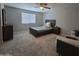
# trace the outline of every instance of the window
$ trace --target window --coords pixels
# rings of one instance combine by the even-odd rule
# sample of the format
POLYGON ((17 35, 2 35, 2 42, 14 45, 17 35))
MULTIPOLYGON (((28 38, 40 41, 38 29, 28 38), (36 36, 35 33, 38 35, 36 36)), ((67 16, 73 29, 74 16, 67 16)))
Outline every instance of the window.
POLYGON ((22 24, 27 24, 32 23, 36 23, 36 15, 34 14, 22 13, 22 24))

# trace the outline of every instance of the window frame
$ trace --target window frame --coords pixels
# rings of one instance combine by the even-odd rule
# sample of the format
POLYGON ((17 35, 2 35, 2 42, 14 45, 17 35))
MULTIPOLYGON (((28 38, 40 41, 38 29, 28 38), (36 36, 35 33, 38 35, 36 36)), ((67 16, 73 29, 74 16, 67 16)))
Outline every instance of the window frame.
POLYGON ((36 15, 31 13, 25 13, 25 12, 23 12, 21 13, 21 22, 22 24, 35 24, 36 23, 36 15), (34 21, 31 21, 31 20, 34 20, 34 21), (28 20, 25 19, 27 18, 28 20), (25 14, 24 16, 23 14, 25 14), (29 22, 28 20, 30 20, 29 22), (32 19, 31 19, 32 16, 32 19), (27 17, 26 17, 27 16, 27 17), (24 17, 24 18, 23 18, 24 17), (34 18, 33 18, 34 17, 34 18), (29 18, 29 19, 28 19, 29 18), (30 21, 31 21, 31 22, 30 21))

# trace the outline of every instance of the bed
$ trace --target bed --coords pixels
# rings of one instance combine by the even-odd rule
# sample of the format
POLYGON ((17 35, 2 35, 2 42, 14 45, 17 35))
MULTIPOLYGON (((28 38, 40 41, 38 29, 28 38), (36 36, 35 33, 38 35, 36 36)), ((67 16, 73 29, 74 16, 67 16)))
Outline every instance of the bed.
MULTIPOLYGON (((49 34, 54 32, 54 27, 51 27, 41 26, 39 27, 30 27, 29 29, 30 33, 36 37, 39 37, 44 35, 49 34)), ((50 22, 54 25, 56 24, 56 20, 46 20, 45 23, 50 22)))

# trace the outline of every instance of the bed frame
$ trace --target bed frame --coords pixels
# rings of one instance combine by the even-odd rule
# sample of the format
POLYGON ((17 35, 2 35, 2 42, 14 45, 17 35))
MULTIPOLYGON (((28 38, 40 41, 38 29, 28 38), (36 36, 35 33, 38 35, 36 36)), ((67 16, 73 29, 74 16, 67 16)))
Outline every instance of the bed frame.
POLYGON ((53 33, 54 30, 53 29, 49 30, 46 30, 38 31, 32 28, 29 28, 30 33, 36 37, 38 37, 51 33, 53 33))
MULTIPOLYGON (((39 37, 47 34, 54 33, 54 28, 53 28, 49 30, 44 30, 38 31, 30 27, 29 29, 30 33, 36 37, 39 37)), ((56 20, 46 20, 45 23, 47 22, 51 22, 55 24, 56 24, 56 20)))

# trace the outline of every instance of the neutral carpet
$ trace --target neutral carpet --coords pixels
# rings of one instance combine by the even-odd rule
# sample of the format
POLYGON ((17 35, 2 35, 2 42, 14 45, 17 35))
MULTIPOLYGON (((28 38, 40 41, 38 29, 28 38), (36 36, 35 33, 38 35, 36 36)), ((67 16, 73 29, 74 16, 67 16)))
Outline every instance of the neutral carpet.
POLYGON ((57 56, 58 54, 56 52, 56 35, 54 34, 50 34, 42 36, 37 38, 30 34, 29 31, 21 31, 23 32, 18 32, 14 33, 14 39, 3 43, 3 44, 0 48, 0 55, 4 55, 5 57, 5 55, 14 56, 57 56))

